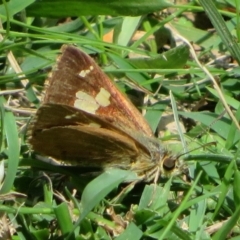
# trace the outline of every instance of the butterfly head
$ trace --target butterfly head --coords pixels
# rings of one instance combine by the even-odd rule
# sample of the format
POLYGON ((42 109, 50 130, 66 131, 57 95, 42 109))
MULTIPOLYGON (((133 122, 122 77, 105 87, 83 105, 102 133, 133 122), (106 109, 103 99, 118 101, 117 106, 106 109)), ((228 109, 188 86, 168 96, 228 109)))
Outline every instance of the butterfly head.
POLYGON ((166 152, 163 157, 160 161, 160 172, 162 177, 169 177, 178 175, 182 173, 184 168, 185 168, 184 164, 182 162, 179 158, 179 156, 173 154, 167 151, 166 152))
POLYGON ((159 178, 159 177, 164 178, 170 178, 170 177, 179 175, 184 171, 185 167, 181 160, 180 160, 179 156, 164 148, 160 147, 158 144, 158 148, 152 149, 150 158, 144 156, 144 158, 141 157, 132 165, 131 170, 137 173, 139 177, 143 180, 147 182, 151 182, 152 181, 157 182, 159 178))

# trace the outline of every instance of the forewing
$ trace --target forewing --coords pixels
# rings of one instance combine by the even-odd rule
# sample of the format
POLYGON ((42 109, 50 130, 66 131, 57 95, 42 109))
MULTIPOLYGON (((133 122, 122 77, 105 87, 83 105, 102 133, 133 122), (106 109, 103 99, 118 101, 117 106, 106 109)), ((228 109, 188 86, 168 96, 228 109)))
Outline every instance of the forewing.
POLYGON ((44 99, 43 103, 51 103, 67 105, 100 117, 121 129, 127 129, 133 131, 141 132, 141 134, 151 137, 152 135, 152 131, 140 113, 130 101, 119 91, 108 77, 88 55, 84 53, 74 46, 64 45, 61 49, 62 54, 59 57, 55 68, 49 77, 48 87, 44 99))

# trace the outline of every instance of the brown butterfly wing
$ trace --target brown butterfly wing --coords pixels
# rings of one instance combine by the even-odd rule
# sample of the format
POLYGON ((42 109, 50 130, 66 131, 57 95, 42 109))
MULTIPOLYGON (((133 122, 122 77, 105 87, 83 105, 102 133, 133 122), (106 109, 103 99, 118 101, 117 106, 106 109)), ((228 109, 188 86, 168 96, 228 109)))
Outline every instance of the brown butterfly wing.
POLYGON ((49 85, 46 91, 42 106, 38 109, 36 116, 32 120, 28 134, 29 138, 29 142, 36 151, 42 154, 50 156, 63 161, 72 165, 105 167, 110 166, 131 169, 142 174, 149 168, 155 167, 157 162, 161 159, 161 151, 159 143, 152 136, 152 131, 138 110, 120 92, 110 80, 90 57, 73 46, 65 46, 62 47, 62 54, 58 59, 56 67, 49 77, 49 85))
POLYGON ((45 104, 40 107, 32 122, 32 125, 30 131, 29 143, 33 146, 34 150, 48 156, 50 156, 64 162, 64 164, 68 164, 82 166, 100 167, 104 168, 108 166, 130 169, 132 164, 143 158, 151 160, 148 151, 148 150, 141 146, 137 145, 135 140, 114 126, 94 115, 81 111, 79 111, 69 106, 54 104, 45 104))
POLYGON ((153 134, 149 126, 140 113, 135 107, 116 87, 112 82, 102 71, 98 66, 91 58, 91 57, 84 53, 74 46, 64 45, 61 49, 62 55, 57 59, 57 64, 51 75, 49 78, 49 83, 43 103, 53 103, 67 105, 96 115, 123 130, 128 128, 128 131, 136 131, 151 138, 153 134))

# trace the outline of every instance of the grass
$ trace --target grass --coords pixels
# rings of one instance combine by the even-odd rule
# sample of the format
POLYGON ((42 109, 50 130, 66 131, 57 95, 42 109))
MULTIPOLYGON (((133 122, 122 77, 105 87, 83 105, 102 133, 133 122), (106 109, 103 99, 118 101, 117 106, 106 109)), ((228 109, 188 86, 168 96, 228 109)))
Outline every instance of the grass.
POLYGON ((172 5, 165 1, 144 1, 131 0, 99 5, 90 0, 86 2, 76 1, 59 1, 57 6, 54 1, 12 1, 0 5, 0 12, 2 23, 0 48, 2 65, 0 79, 1 93, 0 97, 1 121, 1 158, 4 163, 5 176, 0 192, 1 234, 12 235, 9 239, 160 239, 238 239, 240 203, 239 186, 240 182, 239 165, 239 123, 239 64, 240 60, 239 41, 239 8, 237 0, 214 5, 208 0, 199 0, 200 6, 195 1, 181 5, 172 5), (171 115, 174 111, 175 119, 185 126, 187 133, 181 134, 187 146, 181 146, 179 133, 164 127, 159 138, 164 146, 178 155, 182 154, 181 159, 188 167, 188 175, 183 174, 167 179, 160 179, 157 185, 150 183, 140 183, 135 186, 123 182, 134 177, 131 173, 118 169, 111 169, 97 176, 89 173, 83 173, 81 168, 56 166, 37 160, 34 152, 30 151, 26 137, 29 119, 41 103, 40 98, 44 90, 44 83, 47 75, 53 65, 62 44, 76 44, 86 52, 95 56, 105 72, 113 79, 119 79, 116 83, 121 90, 137 100, 139 109, 145 111, 145 118, 156 133, 159 123, 163 126, 164 114, 171 115), (200 28, 196 28, 198 16, 204 20, 200 28), (211 20, 212 26, 203 14, 205 10, 211 20), (145 105, 138 98, 150 99, 145 105), (159 11, 166 8, 164 12, 159 11))

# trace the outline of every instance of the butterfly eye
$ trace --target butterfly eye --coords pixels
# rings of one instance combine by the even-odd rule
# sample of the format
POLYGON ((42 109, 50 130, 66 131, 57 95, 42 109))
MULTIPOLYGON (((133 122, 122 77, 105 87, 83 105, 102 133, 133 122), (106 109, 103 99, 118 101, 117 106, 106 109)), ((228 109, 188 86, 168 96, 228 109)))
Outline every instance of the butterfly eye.
POLYGON ((168 158, 164 159, 163 165, 162 165, 164 170, 169 171, 173 170, 175 168, 176 164, 176 159, 172 157, 166 157, 168 158))

